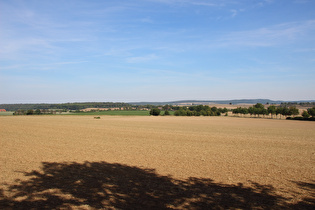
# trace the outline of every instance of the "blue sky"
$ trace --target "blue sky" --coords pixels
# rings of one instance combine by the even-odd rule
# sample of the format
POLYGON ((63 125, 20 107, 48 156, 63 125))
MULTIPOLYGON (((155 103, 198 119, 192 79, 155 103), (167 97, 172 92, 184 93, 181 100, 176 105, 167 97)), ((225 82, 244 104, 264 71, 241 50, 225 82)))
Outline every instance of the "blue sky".
POLYGON ((51 103, 97 101, 131 102, 136 101, 169 101, 190 99, 195 100, 252 99, 261 98, 280 100, 315 100, 315 0, 133 0, 66 0, 0 0, 0 103, 51 103))

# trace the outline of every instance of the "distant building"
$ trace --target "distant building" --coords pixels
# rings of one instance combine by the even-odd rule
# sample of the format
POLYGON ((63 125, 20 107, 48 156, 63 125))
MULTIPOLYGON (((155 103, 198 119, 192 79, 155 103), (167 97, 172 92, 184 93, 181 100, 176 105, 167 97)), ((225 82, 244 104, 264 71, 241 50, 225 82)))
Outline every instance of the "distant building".
POLYGON ((6 112, 6 110, 4 109, 0 109, 0 112, 6 112))

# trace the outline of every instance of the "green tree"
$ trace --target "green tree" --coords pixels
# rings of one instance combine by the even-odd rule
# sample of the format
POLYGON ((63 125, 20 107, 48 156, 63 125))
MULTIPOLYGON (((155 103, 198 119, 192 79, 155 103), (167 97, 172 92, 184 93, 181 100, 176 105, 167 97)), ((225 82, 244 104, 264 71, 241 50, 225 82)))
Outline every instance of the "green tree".
POLYGON ((187 116, 193 116, 193 112, 189 110, 187 110, 186 113, 187 116))
POLYGON ((241 108, 240 110, 241 114, 245 115, 244 116, 249 113, 248 109, 244 107, 245 108, 241 108))
POLYGON ((232 110, 232 113, 235 114, 242 114, 244 116, 249 113, 249 110, 246 108, 239 107, 237 108, 232 110))
POLYGON ((218 110, 218 108, 214 106, 215 107, 211 107, 212 112, 217 112, 218 110))
POLYGON ((286 117, 290 115, 289 108, 287 107, 283 107, 282 109, 282 113, 281 114, 286 117))
POLYGON ((258 118, 261 112, 259 108, 253 107, 253 112, 256 118, 256 115, 258 115, 258 118))
POLYGON ((249 114, 252 116, 254 113, 254 107, 249 107, 248 110, 249 114))
POLYGON ((227 108, 218 108, 218 111, 223 114, 223 113, 227 113, 228 112, 227 108))
POLYGON ((42 114, 41 113, 40 109, 36 109, 34 114, 38 115, 42 114))
POLYGON ((268 107, 267 110, 270 115, 271 113, 271 118, 273 118, 273 115, 277 114, 276 113, 276 107, 273 105, 272 105, 268 107))
POLYGON ((160 115, 161 110, 157 108, 154 108, 150 110, 150 115, 156 116, 160 115))
POLYGON ((201 116, 201 112, 194 111, 194 116, 201 116))
POLYGON ((164 114, 166 116, 170 115, 170 113, 167 109, 164 114))
POLYGON ((163 106, 163 110, 170 110, 171 108, 171 106, 167 104, 163 106))
POLYGON ((253 106, 254 110, 254 114, 256 115, 257 114, 259 118, 259 115, 264 115, 268 114, 267 110, 265 109, 263 104, 259 103, 257 103, 257 104, 253 106))
POLYGON ((254 105, 255 108, 260 109, 264 109, 264 105, 260 103, 258 103, 254 105))
POLYGON ((205 116, 209 116, 209 113, 207 111, 203 110, 199 111, 201 112, 196 112, 199 113, 201 115, 205 116))
POLYGON ((267 110, 268 109, 263 108, 262 110, 261 108, 261 113, 263 114, 264 118, 266 117, 264 116, 269 114, 267 110))
POLYGON ((289 108, 289 114, 295 116, 295 115, 299 115, 299 109, 297 109, 297 108, 293 106, 289 108))
POLYGON ((314 118, 315 116, 315 107, 311 107, 313 108, 310 108, 307 110, 310 115, 314 118))
POLYGON ((187 114, 186 110, 182 109, 184 108, 179 108, 181 109, 175 111, 174 115, 177 116, 187 116, 187 114))
POLYGON ((235 108, 237 109, 232 109, 232 113, 235 114, 239 114, 239 108, 235 108))
POLYGON ((29 110, 27 110, 26 115, 33 115, 34 113, 35 112, 31 109, 29 110))
POLYGON ((281 116, 283 111, 283 107, 277 107, 276 110, 276 116, 279 115, 280 115, 280 120, 281 118, 281 116))
POLYGON ((303 117, 305 118, 309 118, 310 116, 310 115, 305 109, 302 114, 303 117))
POLYGON ((204 109, 203 105, 198 105, 199 106, 196 106, 195 110, 198 112, 202 112, 200 111, 204 109))

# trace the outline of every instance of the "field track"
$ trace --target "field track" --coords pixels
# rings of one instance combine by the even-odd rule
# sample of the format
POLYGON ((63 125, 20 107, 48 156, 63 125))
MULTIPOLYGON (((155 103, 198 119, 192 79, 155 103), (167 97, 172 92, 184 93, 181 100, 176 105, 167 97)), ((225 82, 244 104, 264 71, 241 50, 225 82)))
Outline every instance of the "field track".
POLYGON ((189 209, 206 207, 223 208, 277 208, 282 205, 289 207, 308 208, 315 204, 315 122, 226 117, 196 117, 110 116, 101 116, 101 119, 95 119, 91 116, 0 116, 0 207, 13 207, 45 205, 49 208, 64 208, 73 207, 85 209, 105 207, 122 208, 132 205, 134 207, 151 207, 189 209), (92 177, 88 182, 87 177, 92 177))

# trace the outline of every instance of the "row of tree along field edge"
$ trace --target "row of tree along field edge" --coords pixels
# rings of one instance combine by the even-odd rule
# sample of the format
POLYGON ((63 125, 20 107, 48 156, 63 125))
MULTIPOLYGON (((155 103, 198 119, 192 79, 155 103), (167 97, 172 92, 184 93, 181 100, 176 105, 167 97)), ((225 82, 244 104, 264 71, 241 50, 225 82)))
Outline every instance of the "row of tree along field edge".
POLYGON ((212 107, 205 105, 196 105, 198 106, 181 107, 177 110, 174 113, 175 116, 220 116, 220 115, 225 113, 226 114, 228 113, 228 109, 226 108, 218 108, 214 106, 212 107))
POLYGON ((288 119, 299 120, 309 120, 313 121, 315 117, 315 107, 309 108, 301 113, 299 109, 298 109, 294 106, 286 107, 288 106, 279 106, 271 105, 267 107, 269 108, 265 108, 263 104, 259 103, 257 103, 257 104, 251 107, 247 108, 243 107, 239 107, 235 109, 232 110, 232 113, 238 116, 244 116, 249 114, 251 116, 257 117, 264 116, 262 117, 269 116, 271 117, 269 118, 277 118, 279 114, 280 118, 283 116, 288 119), (303 117, 295 117, 298 116, 300 115, 303 117), (289 117, 292 116, 294 117, 289 117))

